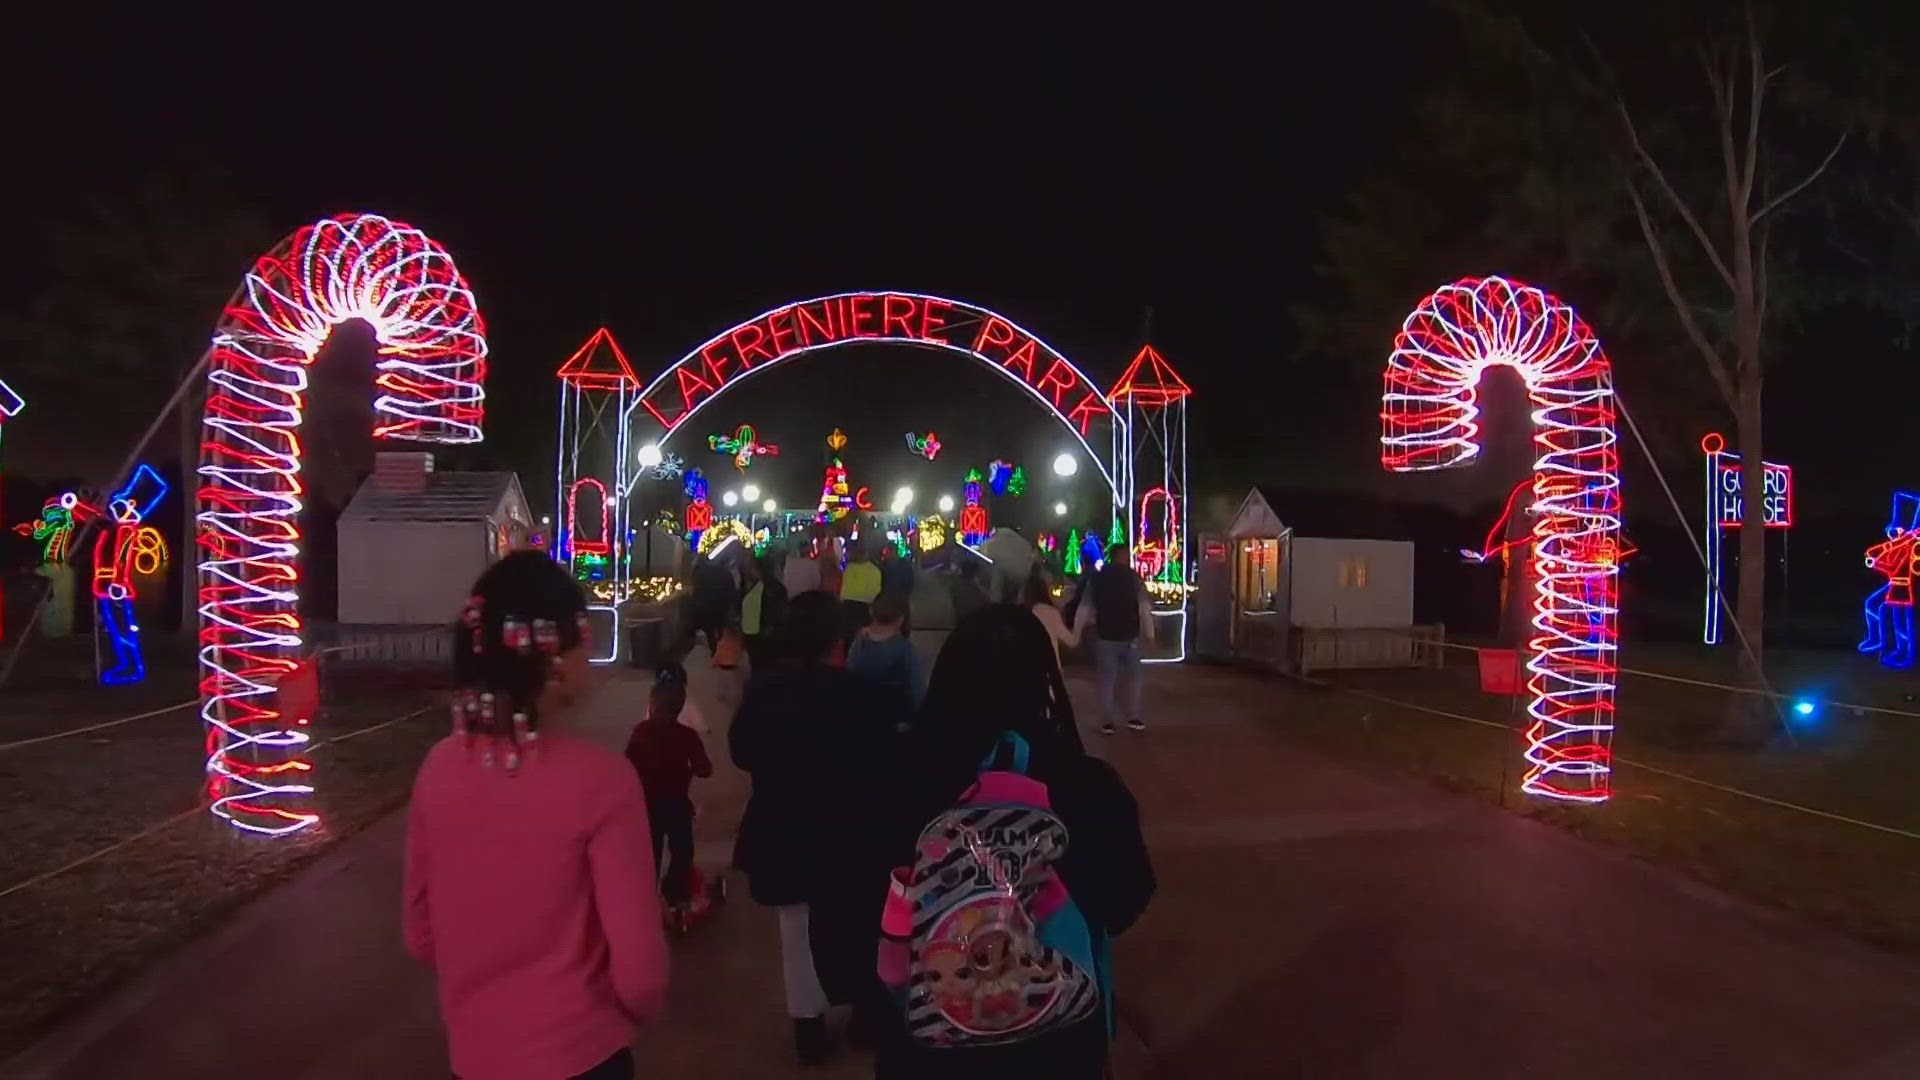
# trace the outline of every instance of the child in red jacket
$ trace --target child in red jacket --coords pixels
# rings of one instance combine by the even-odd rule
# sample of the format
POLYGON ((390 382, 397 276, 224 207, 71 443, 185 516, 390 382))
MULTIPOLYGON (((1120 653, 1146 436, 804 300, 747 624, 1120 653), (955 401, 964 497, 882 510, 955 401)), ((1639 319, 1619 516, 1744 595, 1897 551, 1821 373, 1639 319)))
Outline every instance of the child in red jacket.
POLYGON ((699 734, 679 721, 687 698, 686 672, 679 663, 670 663, 658 668, 650 697, 648 715, 634 729, 625 752, 641 778, 657 865, 664 851, 671 856, 662 881, 662 896, 670 907, 681 912, 689 904, 693 863, 691 779, 712 777, 713 769, 699 734))

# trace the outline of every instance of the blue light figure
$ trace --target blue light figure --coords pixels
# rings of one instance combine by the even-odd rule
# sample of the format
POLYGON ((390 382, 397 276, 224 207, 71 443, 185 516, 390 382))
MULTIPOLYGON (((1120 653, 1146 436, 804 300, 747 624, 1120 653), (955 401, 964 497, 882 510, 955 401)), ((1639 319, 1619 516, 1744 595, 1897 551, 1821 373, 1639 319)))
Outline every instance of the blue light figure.
POLYGON ((1886 540, 1867 549, 1864 565, 1886 575, 1889 581, 1868 596, 1865 606, 1866 633, 1858 648, 1861 653, 1878 654, 1882 665, 1895 668, 1912 667, 1915 655, 1913 579, 1916 561, 1920 559, 1920 495, 1897 491, 1894 496, 1888 524, 1885 529, 1886 540))
POLYGON ((134 576, 158 571, 165 561, 165 544, 158 531, 143 523, 168 492, 168 486, 151 467, 142 463, 121 489, 113 493, 107 504, 112 526, 103 525, 94 549, 93 591, 97 601, 99 624, 114 651, 115 665, 101 672, 101 682, 107 686, 141 682, 145 674, 134 607, 134 576))

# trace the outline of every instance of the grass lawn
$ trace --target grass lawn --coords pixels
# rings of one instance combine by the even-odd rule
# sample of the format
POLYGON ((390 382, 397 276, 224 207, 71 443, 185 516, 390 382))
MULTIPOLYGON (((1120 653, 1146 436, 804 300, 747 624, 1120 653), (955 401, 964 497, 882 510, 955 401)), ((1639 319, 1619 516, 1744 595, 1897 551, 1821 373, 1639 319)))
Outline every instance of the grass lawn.
MULTIPOLYGON (((1920 956, 1920 841, 1766 803, 1664 774, 1675 773, 1832 814, 1920 834, 1920 719, 1822 707, 1815 717, 1758 751, 1712 748, 1697 737, 1721 713, 1726 691, 1624 675, 1618 697, 1616 798, 1601 807, 1578 807, 1523 797, 1517 791, 1525 701, 1480 694, 1470 652, 1441 670, 1336 672, 1320 707, 1275 718, 1291 736, 1345 756, 1387 763, 1641 855, 1732 892, 1818 919, 1892 950, 1920 956), (1485 726, 1416 711, 1395 701, 1514 727, 1485 726)), ((1777 689, 1830 688, 1834 699, 1913 710, 1903 678, 1859 670, 1855 657, 1788 655, 1775 675, 1777 689)), ((1631 667, 1711 678, 1716 669, 1642 648, 1627 661, 1631 667)), ((1249 687, 1247 706, 1260 710, 1259 689, 1249 687)))
MULTIPOLYGON (((293 838, 275 840, 243 834, 199 811, 204 754, 202 729, 194 709, 175 711, 82 735, 0 752, 0 829, 6 837, 0 891, 59 867, 176 817, 187 816, 94 861, 0 898, 0 1043, 0 1061, 20 1049, 73 1006, 87 1002, 165 952, 215 926, 236 906, 285 877, 337 840, 360 830, 402 802, 422 754, 448 727, 443 711, 435 706, 419 716, 314 751, 314 805, 324 824, 293 838)), ((160 647, 146 685, 108 690, 38 678, 23 689, 0 691, 0 743, 29 738, 187 700, 195 694, 184 650, 160 647)), ((432 705, 438 695, 421 676, 369 673, 327 678, 324 710, 311 727, 316 743, 432 705)))

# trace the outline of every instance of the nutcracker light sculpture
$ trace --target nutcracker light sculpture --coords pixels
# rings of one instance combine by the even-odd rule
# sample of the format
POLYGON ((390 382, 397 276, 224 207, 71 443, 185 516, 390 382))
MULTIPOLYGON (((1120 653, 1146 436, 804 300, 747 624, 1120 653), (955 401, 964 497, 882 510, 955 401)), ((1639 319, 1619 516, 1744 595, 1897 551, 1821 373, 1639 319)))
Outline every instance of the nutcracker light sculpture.
POLYGON ((1859 652, 1877 655, 1883 665, 1893 668, 1910 668, 1914 661, 1914 606, 1913 579, 1920 566, 1920 496, 1903 492, 1895 493, 1885 540, 1866 549, 1865 566, 1887 577, 1886 583, 1869 595, 1865 605, 1866 635, 1858 646, 1859 652))
MULTIPOLYGON (((102 521, 94 546, 92 589, 97 604, 100 626, 113 650, 115 663, 100 674, 102 684, 115 685, 139 682, 145 675, 135 611, 135 578, 158 574, 165 565, 168 549, 158 530, 143 523, 169 491, 167 485, 149 466, 142 464, 121 489, 111 496, 106 507, 109 521, 102 521)), ((95 516, 89 507, 87 517, 95 516)))

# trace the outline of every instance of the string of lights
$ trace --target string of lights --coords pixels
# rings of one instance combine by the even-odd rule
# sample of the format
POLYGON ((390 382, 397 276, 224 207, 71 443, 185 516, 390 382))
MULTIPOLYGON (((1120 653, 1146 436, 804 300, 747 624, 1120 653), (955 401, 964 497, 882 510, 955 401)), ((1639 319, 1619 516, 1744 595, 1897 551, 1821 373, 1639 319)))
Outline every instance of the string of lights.
POLYGON ((480 440, 487 346, 484 325, 470 289, 445 249, 415 228, 374 214, 346 214, 301 227, 258 260, 223 313, 212 339, 199 474, 201 716, 208 729, 206 770, 213 813, 238 828, 273 835, 295 832, 319 820, 301 805, 312 790, 303 753, 310 736, 282 718, 275 700, 277 679, 296 668, 303 642, 298 611, 302 449, 299 437, 310 365, 336 325, 353 318, 369 323, 378 345, 375 437, 461 444, 480 440))
POLYGON ((1532 397, 1536 459, 1530 507, 1533 515, 1531 562, 1536 591, 1527 666, 1530 718, 1523 789, 1531 794, 1584 802, 1601 802, 1609 796, 1617 662, 1617 596, 1621 510, 1615 407, 1609 362, 1592 332, 1570 307, 1537 288, 1498 277, 1463 279, 1428 296, 1403 322, 1384 378, 1382 464, 1393 471, 1421 471, 1467 464, 1480 453, 1476 387, 1487 368, 1507 364, 1519 373, 1532 397))

